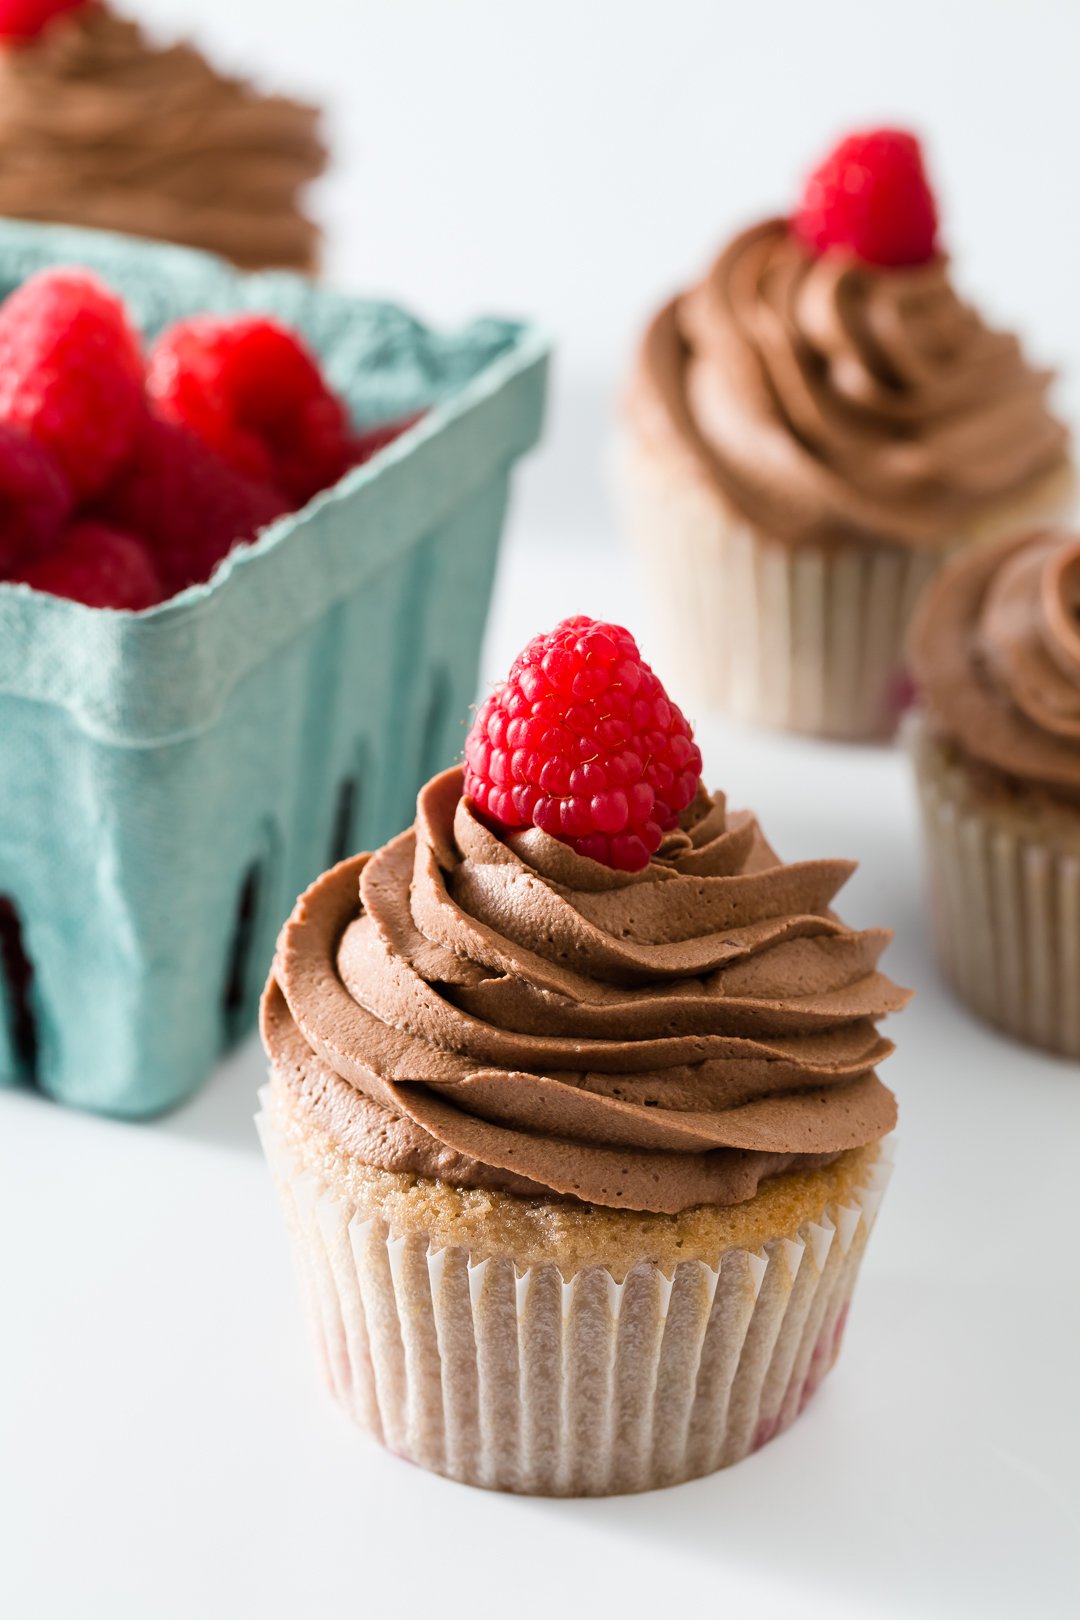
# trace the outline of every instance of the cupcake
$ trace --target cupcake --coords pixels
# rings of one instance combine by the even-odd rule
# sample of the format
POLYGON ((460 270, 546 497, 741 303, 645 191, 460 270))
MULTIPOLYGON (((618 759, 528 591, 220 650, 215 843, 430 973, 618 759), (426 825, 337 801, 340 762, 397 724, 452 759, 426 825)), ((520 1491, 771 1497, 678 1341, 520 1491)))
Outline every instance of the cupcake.
POLYGON ((0 213, 18 218, 91 226, 208 249, 247 269, 281 267, 310 272, 318 266, 319 231, 303 210, 303 191, 323 170, 326 159, 317 109, 281 97, 262 95, 242 81, 218 74, 190 44, 154 45, 133 22, 90 0, 5 0, 0 6, 0 213))
POLYGON ((673 661, 690 695, 746 721, 853 740, 891 735, 909 691, 903 664, 904 636, 919 592, 953 550, 976 541, 1003 537, 1060 517, 1072 491, 1066 432, 1047 407, 1048 374, 1029 367, 1014 336, 989 328, 953 288, 948 262, 937 246, 936 212, 915 139, 901 132, 881 131, 844 140, 811 179, 794 218, 769 220, 738 235, 699 284, 664 307, 646 330, 627 395, 619 479, 628 530, 638 547, 673 661))
POLYGON ((1080 1057, 1080 537, 1051 530, 966 553, 947 568, 926 595, 912 628, 911 657, 922 706, 908 721, 919 785, 934 898, 933 917, 943 969, 961 997, 983 1018, 1017 1038, 1075 1058, 1080 1057))
POLYGON ((705 791, 690 730, 624 629, 578 617, 532 642, 478 714, 466 747, 466 766, 439 774, 419 793, 415 826, 374 854, 347 859, 308 889, 282 932, 261 1015, 272 1072, 260 1124, 291 1232, 326 1375, 341 1405, 395 1453, 451 1478, 488 1488, 552 1495, 598 1495, 643 1490, 704 1475, 757 1449, 793 1421, 833 1363, 883 1182, 896 1103, 874 1071, 891 1049, 876 1023, 907 999, 876 967, 888 933, 848 929, 830 907, 853 867, 842 860, 783 864, 750 816, 705 791))

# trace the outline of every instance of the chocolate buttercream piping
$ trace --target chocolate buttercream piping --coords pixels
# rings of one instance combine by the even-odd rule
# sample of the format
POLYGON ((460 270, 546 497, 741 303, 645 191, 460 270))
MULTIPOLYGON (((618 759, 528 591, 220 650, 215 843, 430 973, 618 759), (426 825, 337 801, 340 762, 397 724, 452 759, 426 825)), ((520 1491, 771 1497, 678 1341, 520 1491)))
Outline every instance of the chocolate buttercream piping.
POLYGON ((873 1071, 891 1049, 875 1022, 908 998, 876 970, 887 933, 846 929, 829 907, 852 868, 843 862, 780 863, 749 817, 728 814, 723 797, 702 795, 644 872, 625 875, 600 866, 534 829, 502 839, 478 819, 454 770, 434 779, 420 795, 416 826, 373 855, 360 857, 328 873, 304 896, 282 936, 264 1011, 264 1033, 278 1072, 300 1092, 314 1119, 369 1164, 530 1195, 659 1212, 743 1201, 770 1175, 820 1164, 885 1135, 895 1121, 895 1101, 873 1071))
POLYGON ((311 271, 318 260, 319 232, 300 204, 303 190, 326 166, 318 110, 278 96, 262 96, 240 81, 220 75, 187 43, 158 48, 135 25, 94 3, 57 19, 33 43, 0 50, 0 212, 13 217, 87 225, 178 242, 217 252, 246 268, 277 266, 311 271))
POLYGON ((640 435, 688 459, 756 528, 784 542, 829 545, 853 538, 909 546, 947 545, 998 502, 1017 497, 1066 464, 1067 433, 1046 407, 1051 375, 1028 366, 1015 336, 990 329, 952 288, 945 259, 906 269, 878 269, 833 252, 813 257, 782 221, 773 219, 738 236, 701 283, 663 309, 647 330, 629 396, 630 417, 640 435))
POLYGON ((1051 529, 966 554, 949 567, 926 595, 913 627, 911 650, 914 671, 926 705, 935 722, 970 757, 1010 777, 1074 797, 1080 789, 1080 538, 1051 529))

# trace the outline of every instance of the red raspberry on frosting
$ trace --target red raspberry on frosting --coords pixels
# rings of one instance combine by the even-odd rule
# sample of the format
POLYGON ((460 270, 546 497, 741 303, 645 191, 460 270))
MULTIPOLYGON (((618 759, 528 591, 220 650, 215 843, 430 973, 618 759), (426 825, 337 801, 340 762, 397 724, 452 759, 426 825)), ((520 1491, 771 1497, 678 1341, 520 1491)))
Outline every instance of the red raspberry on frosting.
POLYGON ((89 0, 0 0, 0 40, 29 40, 37 37, 57 17, 67 12, 82 8, 89 0))
POLYGON ((162 600, 162 586, 149 553, 143 542, 133 536, 92 521, 80 521, 67 530, 58 549, 48 557, 26 567, 13 578, 46 593, 75 600, 92 607, 138 611, 154 606, 162 600))
POLYGON ((141 427, 132 459, 98 502, 95 512, 106 522, 146 539, 167 592, 172 594, 192 584, 206 581, 235 544, 254 539, 259 531, 287 510, 287 503, 274 490, 241 477, 185 428, 147 416, 141 427))
POLYGON ((0 421, 24 430, 52 453, 79 498, 91 498, 107 483, 130 453, 138 424, 144 412, 143 369, 139 343, 120 300, 93 275, 78 269, 57 269, 36 273, 13 292, 0 308, 0 421))
POLYGON ((0 425, 0 577, 26 562, 42 558, 59 543, 62 532, 72 512, 74 499, 65 477, 47 451, 27 435, 14 428, 0 425))
POLYGON ((296 334, 270 318, 259 316, 224 317, 200 316, 176 324, 161 335, 151 353, 146 384, 160 416, 185 425, 243 476, 275 486, 297 507, 338 480, 350 465, 350 425, 343 405, 324 383, 318 364, 296 334))
POLYGON ((696 795, 702 760, 687 722, 641 655, 631 634, 619 626, 577 615, 533 639, 514 662, 507 680, 482 704, 466 742, 464 790, 491 820, 511 830, 534 825, 584 855, 619 870, 641 870, 696 795))
POLYGON ((819 253, 831 248, 843 249, 866 263, 886 267, 914 266, 930 261, 936 252, 937 209, 924 169, 920 145, 912 134, 888 128, 849 136, 838 145, 811 176, 793 220, 794 231, 808 247, 819 253))

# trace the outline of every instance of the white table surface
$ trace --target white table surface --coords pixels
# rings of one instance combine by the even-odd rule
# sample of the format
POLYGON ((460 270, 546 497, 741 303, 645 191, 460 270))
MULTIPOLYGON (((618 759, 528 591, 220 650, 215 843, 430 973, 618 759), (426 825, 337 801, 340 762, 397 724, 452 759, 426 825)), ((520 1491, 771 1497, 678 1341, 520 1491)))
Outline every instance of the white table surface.
MULTIPOLYGON (((740 733, 717 724, 701 727, 708 780, 754 807, 785 858, 840 854, 862 863, 841 901, 849 921, 896 927, 887 967, 918 996, 890 1028, 900 1048, 885 1070, 903 1105, 898 1165, 865 1264, 842 1360, 818 1396, 790 1432, 730 1472, 658 1494, 587 1503, 489 1496, 427 1475, 384 1453, 340 1416, 317 1378, 269 1179, 250 1123, 263 1065, 254 1044, 241 1051, 188 1107, 154 1126, 129 1126, 68 1113, 34 1097, 0 1094, 0 1613, 15 1620, 248 1620, 348 1614, 386 1620, 455 1608, 472 1592, 524 1620, 590 1613, 636 1620, 674 1599, 682 1611, 773 1616, 867 1620, 1073 1616, 1080 1569, 1078 1506, 1080 1296, 1075 1228, 1080 1079, 1076 1068, 1021 1049, 978 1026, 946 996, 930 959, 909 774, 901 754, 740 733)), ((486 664, 498 672, 528 632, 575 608, 641 620, 615 548, 577 548, 565 533, 536 570, 537 536, 518 523, 502 572, 486 664)))
MULTIPOLYGON (((891 1028, 900 1048, 884 1071, 903 1108, 898 1164, 866 1261, 840 1365, 793 1429, 731 1472, 662 1493, 589 1503, 491 1497, 429 1476, 382 1453, 339 1414, 316 1376, 277 1210, 251 1122, 263 1063, 253 1043, 223 1067, 190 1106, 154 1126, 127 1126, 65 1112, 35 1097, 0 1092, 0 1614, 7 1620, 372 1620, 476 1610, 534 1620, 736 1613, 747 1620, 984 1620, 1073 1617, 1080 1606, 1080 1269, 1076 1239, 1080 1072, 994 1036, 949 1000, 930 958, 910 775, 900 754, 740 733, 716 723, 700 728, 709 782, 756 809, 783 856, 852 855, 862 864, 840 902, 849 921, 897 929, 886 966, 918 996, 891 1028)), ((220 56, 328 99, 341 163, 323 198, 335 226, 331 268, 354 286, 395 293, 444 321, 481 309, 535 310, 562 339, 550 445, 521 476, 484 664, 494 678, 529 634, 573 610, 644 622, 611 527, 598 469, 615 379, 640 316, 741 220, 785 203, 796 177, 844 125, 899 116, 927 131, 962 281, 1008 320, 1021 319, 1036 351, 1080 369, 1079 230, 1067 170, 1080 141, 1080 9, 1047 0, 910 0, 892 27, 869 27, 865 0, 788 0, 734 11, 711 0, 589 0, 508 9, 502 0, 202 0, 127 0, 165 31, 191 25, 220 56)))

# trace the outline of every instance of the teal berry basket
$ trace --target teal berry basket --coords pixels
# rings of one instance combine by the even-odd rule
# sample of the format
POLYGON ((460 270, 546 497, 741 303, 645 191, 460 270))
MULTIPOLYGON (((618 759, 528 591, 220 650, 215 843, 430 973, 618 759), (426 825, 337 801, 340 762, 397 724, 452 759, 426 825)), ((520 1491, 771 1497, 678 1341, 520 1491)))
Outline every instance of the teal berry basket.
POLYGON ((195 1092, 221 1053, 252 1026, 278 928, 301 889, 344 854, 379 843, 409 823, 420 783, 461 753, 465 713, 475 696, 481 644, 513 464, 540 436, 549 345, 534 326, 486 319, 450 335, 432 332, 394 306, 349 298, 288 274, 243 276, 205 254, 98 233, 0 222, 0 297, 42 266, 90 266, 126 297, 145 334, 192 311, 267 310, 305 333, 360 426, 426 412, 409 431, 338 485, 235 551, 211 580, 142 615, 104 611, 0 584, 0 1084, 29 1084, 70 1105, 122 1116, 151 1116, 195 1092))

